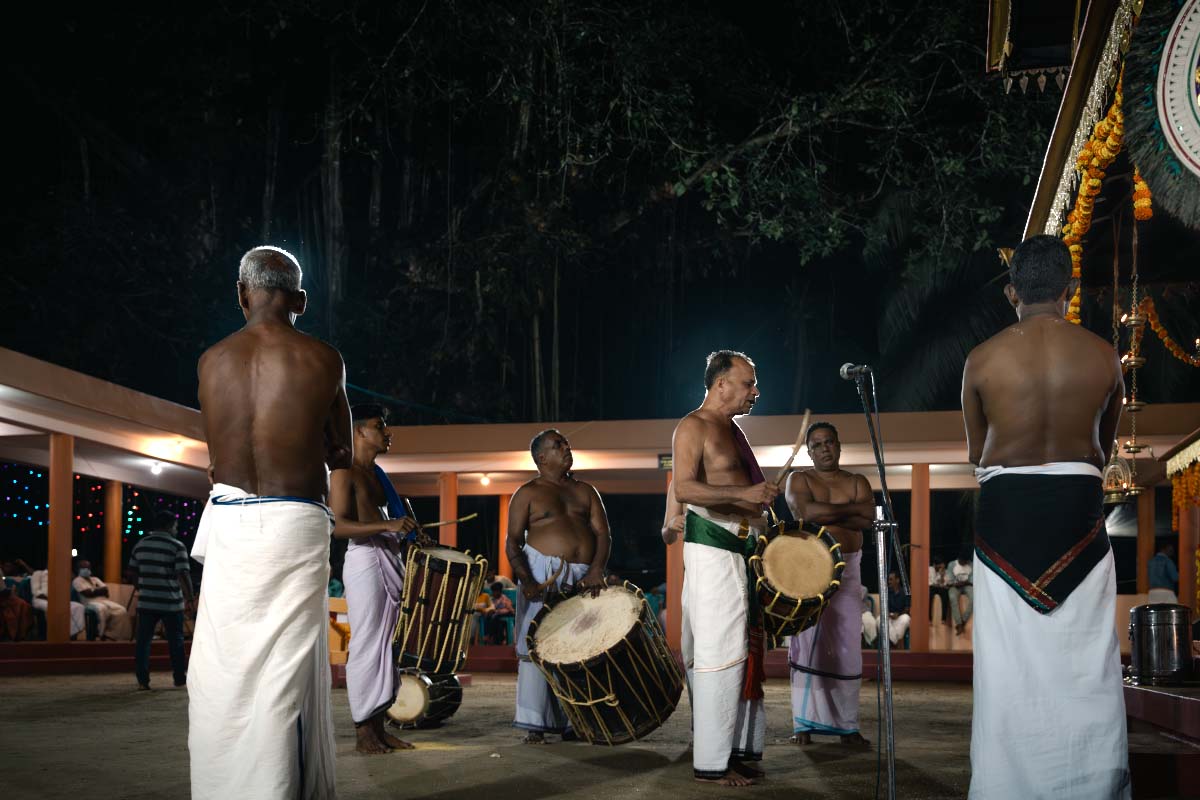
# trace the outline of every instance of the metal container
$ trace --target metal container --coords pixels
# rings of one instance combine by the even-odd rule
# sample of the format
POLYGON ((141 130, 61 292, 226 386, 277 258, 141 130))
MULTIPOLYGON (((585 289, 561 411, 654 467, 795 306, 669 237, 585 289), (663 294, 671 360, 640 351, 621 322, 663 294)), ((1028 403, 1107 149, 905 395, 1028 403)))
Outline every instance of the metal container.
POLYGON ((1176 604, 1147 604, 1132 608, 1130 612, 1129 634, 1131 642, 1130 676, 1138 682, 1165 686, 1193 680, 1191 646, 1191 612, 1187 606, 1176 604))

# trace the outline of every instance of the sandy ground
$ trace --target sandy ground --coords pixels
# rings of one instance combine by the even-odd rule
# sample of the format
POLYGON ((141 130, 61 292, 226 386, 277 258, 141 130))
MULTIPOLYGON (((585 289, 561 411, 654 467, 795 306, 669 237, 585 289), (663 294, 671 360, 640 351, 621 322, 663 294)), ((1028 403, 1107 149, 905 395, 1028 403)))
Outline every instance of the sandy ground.
MULTIPOLYGON (((536 800, 641 797, 874 798, 877 778, 877 752, 846 748, 825 737, 806 749, 790 744, 790 689, 784 681, 767 682, 768 733, 763 767, 769 772, 766 782, 746 789, 697 785, 691 778, 690 717, 686 696, 665 726, 639 742, 611 749, 577 743, 523 746, 518 732, 510 728, 516 676, 476 674, 459 712, 439 729, 399 733, 417 745, 417 750, 369 757, 354 753, 354 734, 344 689, 333 692, 338 758, 338 785, 341 798, 472 798, 536 800)), ((188 760, 186 746, 187 691, 171 689, 169 673, 153 675, 154 692, 136 693, 132 674, 8 678, 0 680, 0 798, 188 798, 188 760)), ((970 685, 902 683, 895 687, 898 795, 907 798, 965 798, 969 777, 970 685)), ((876 683, 865 683, 862 692, 862 732, 876 742, 876 683)))

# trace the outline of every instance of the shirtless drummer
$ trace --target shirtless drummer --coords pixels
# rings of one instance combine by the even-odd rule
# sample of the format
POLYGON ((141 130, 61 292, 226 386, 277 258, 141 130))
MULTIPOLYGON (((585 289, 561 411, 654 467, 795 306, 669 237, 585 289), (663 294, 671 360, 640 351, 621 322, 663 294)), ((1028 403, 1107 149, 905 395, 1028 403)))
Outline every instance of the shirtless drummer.
POLYGON ((610 549, 609 525, 603 503, 595 488, 570 476, 573 458, 568 440, 558 430, 550 429, 537 434, 529 445, 539 476, 520 487, 511 499, 506 552, 519 588, 515 625, 517 637, 518 681, 514 727, 527 731, 524 743, 543 743, 546 732, 571 737, 569 722, 544 677, 529 658, 526 639, 530 622, 542 608, 547 590, 588 589, 598 592, 605 585, 604 572, 610 549))
POLYGON ((810 745, 812 734, 840 736, 841 743, 864 746, 870 743, 859 733, 858 714, 862 667, 861 633, 862 627, 862 597, 861 566, 863 529, 873 525, 874 495, 866 478, 840 469, 841 446, 836 428, 828 422, 815 422, 806 432, 807 450, 815 466, 789 475, 784 494, 794 518, 824 526, 840 544, 845 566, 839 590, 830 601, 817 625, 791 638, 789 657, 791 672, 794 744, 810 745))

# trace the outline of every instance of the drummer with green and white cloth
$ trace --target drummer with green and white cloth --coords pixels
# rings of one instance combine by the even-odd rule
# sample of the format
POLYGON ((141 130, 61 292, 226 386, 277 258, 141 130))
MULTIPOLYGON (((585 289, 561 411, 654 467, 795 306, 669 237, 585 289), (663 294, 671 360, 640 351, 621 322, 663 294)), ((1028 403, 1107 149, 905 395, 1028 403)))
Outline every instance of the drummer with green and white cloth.
POLYGON ((684 580, 682 602, 682 652, 688 676, 693 715, 693 764, 695 780, 729 786, 749 786, 764 773, 748 763, 762 758, 766 727, 761 685, 762 625, 752 626, 746 560, 752 551, 753 536, 766 531, 764 511, 780 492, 775 484, 765 481, 743 432, 733 417, 750 413, 759 395, 754 364, 746 354, 723 349, 709 355, 706 365, 704 402, 677 424, 673 440, 674 477, 669 500, 676 509, 687 509, 668 521, 664 537, 671 541, 684 532, 684 580))

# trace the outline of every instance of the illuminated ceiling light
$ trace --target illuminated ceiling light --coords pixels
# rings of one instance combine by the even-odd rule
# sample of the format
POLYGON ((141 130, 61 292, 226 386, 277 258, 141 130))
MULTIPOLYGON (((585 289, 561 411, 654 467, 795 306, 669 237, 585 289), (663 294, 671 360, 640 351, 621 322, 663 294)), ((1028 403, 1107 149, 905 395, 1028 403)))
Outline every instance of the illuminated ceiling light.
POLYGON ((157 461, 151 463, 150 470, 151 474, 156 476, 162 473, 163 468, 161 463, 157 461))
POLYGON ((78 555, 78 550, 74 548, 71 551, 71 556, 73 557, 77 557, 78 555))
POLYGON ((490 486, 491 480, 488 474, 484 473, 480 480, 481 485, 486 486, 490 486))

